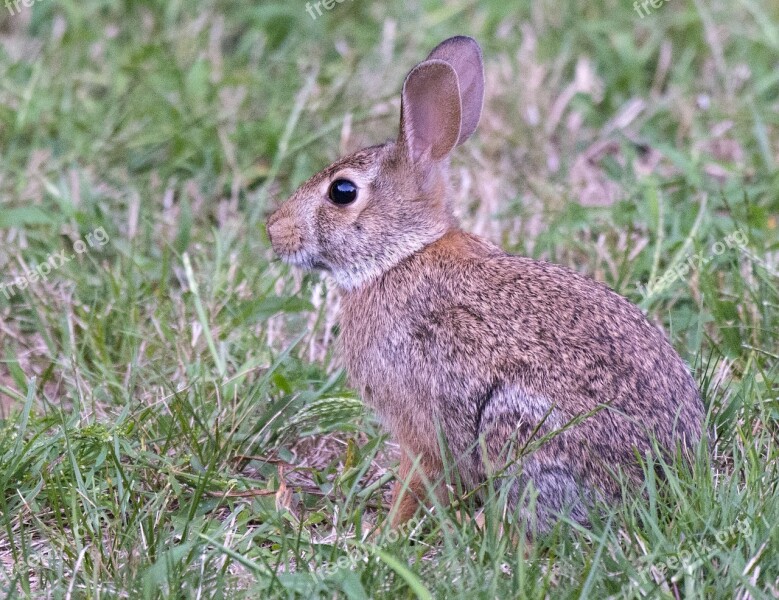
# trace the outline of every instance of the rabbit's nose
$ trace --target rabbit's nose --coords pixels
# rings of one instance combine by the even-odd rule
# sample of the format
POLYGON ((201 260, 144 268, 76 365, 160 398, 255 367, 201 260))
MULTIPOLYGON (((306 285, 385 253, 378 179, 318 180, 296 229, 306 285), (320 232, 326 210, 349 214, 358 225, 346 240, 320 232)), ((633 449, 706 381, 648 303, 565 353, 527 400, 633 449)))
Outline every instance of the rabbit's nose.
POLYGON ((282 254, 293 253, 299 250, 302 244, 302 237, 292 218, 276 213, 269 220, 267 226, 268 235, 272 246, 276 252, 282 254))
POLYGON ((266 223, 266 227, 269 232, 271 228, 279 219, 280 217, 280 210, 276 210, 267 218, 266 223))
POLYGON ((278 213, 274 213, 268 220, 266 227, 267 231, 271 244, 275 246, 274 239, 278 239, 282 232, 284 223, 283 224, 283 220, 278 217, 278 213))
POLYGON ((285 214, 283 206, 271 214, 266 223, 266 229, 271 242, 272 244, 274 241, 274 237, 277 241, 281 237, 284 231, 289 229, 289 217, 285 214))

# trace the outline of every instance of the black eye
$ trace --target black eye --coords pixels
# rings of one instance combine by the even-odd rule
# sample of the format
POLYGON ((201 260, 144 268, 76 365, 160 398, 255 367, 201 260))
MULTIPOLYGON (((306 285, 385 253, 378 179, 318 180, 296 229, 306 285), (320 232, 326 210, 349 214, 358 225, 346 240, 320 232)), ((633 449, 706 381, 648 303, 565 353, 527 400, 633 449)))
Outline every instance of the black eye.
POLYGON ((357 188, 353 182, 345 179, 338 179, 331 184, 329 190, 329 197, 331 201, 338 205, 347 205, 355 201, 357 197, 357 188))

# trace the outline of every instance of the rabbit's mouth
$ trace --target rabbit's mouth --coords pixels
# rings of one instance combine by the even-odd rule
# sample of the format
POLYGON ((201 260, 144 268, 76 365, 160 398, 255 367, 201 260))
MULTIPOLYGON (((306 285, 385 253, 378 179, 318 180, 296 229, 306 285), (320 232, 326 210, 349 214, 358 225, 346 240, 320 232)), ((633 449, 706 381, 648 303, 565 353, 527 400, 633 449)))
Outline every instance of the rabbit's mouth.
POLYGON ((309 270, 328 270, 328 266, 322 261, 309 254, 310 253, 300 250, 294 252, 280 253, 279 254, 280 259, 287 264, 299 268, 309 270))

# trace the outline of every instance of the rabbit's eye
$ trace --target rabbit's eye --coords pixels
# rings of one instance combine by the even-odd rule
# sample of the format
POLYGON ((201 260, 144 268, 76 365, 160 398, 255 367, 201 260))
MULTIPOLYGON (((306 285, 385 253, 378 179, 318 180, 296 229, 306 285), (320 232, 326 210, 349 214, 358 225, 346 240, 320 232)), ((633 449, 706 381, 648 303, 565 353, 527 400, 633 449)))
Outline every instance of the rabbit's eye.
POLYGON ((357 197, 357 188, 353 182, 345 179, 338 179, 331 184, 329 190, 329 197, 331 201, 338 205, 347 205, 355 201, 357 197))

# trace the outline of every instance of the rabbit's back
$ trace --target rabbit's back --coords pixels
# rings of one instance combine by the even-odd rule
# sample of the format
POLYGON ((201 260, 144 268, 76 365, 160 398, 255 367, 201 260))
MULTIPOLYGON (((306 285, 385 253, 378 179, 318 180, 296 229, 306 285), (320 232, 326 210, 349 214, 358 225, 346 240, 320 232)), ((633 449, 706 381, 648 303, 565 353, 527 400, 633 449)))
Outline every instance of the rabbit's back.
POLYGON ((699 439, 703 409, 693 378, 662 332, 646 320, 639 309, 605 286, 561 266, 507 254, 481 238, 454 230, 366 286, 343 297, 341 348, 352 381, 398 439, 423 454, 437 451, 436 424, 440 426, 467 479, 483 479, 483 460, 475 449, 480 435, 492 436, 493 456, 513 433, 528 439, 565 425, 573 419, 595 412, 548 443, 555 445, 556 462, 565 465, 577 481, 584 480, 604 489, 608 469, 622 469, 638 477, 635 454, 649 451, 654 438, 662 449, 670 452, 678 445, 692 447, 699 439))

